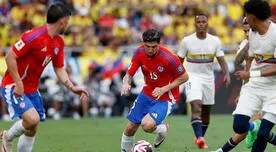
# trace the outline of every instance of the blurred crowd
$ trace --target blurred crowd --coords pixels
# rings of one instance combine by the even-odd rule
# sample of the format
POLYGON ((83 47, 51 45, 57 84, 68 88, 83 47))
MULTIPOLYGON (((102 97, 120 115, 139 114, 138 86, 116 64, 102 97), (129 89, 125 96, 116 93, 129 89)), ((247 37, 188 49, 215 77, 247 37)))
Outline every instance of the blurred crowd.
MULTIPOLYGON (((225 53, 231 54, 244 38, 244 34, 242 28, 242 21, 244 14, 242 6, 246 0, 163 0, 159 1, 155 0, 0 0, 0 57, 5 55, 8 47, 15 43, 23 32, 35 27, 45 24, 45 14, 49 5, 53 3, 60 2, 66 4, 72 11, 72 15, 68 29, 64 36, 67 56, 66 60, 67 70, 70 74, 72 81, 76 84, 88 88, 91 95, 91 103, 80 103, 77 97, 61 85, 52 74, 51 68, 48 68, 43 76, 40 89, 44 99, 48 116, 52 117, 57 120, 66 116, 72 116, 76 119, 83 117, 94 117, 103 116, 107 118, 113 115, 125 115, 128 113, 131 103, 139 92, 143 83, 143 78, 140 74, 134 79, 132 92, 127 96, 120 97, 119 93, 122 77, 125 71, 125 66, 124 62, 128 62, 134 50, 132 46, 137 46, 141 42, 140 37, 141 33, 148 29, 153 28, 160 30, 163 35, 161 43, 175 51, 177 50, 177 46, 182 38, 194 32, 194 16, 199 13, 203 13, 208 14, 209 26, 209 33, 219 36, 222 42, 225 53)), ((276 0, 269 0, 273 9, 273 15, 271 20, 276 21, 276 0)), ((2 108, 2 115, 4 119, 6 111, 2 108)))

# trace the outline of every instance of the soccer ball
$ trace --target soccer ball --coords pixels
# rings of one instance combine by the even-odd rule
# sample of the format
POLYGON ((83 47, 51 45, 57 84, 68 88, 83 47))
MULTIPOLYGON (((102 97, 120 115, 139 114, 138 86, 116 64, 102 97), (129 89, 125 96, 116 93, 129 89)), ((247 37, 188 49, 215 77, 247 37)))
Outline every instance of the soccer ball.
POLYGON ((144 140, 139 140, 141 141, 137 141, 137 143, 135 143, 131 151, 132 152, 153 152, 153 150, 152 145, 148 142, 144 140))

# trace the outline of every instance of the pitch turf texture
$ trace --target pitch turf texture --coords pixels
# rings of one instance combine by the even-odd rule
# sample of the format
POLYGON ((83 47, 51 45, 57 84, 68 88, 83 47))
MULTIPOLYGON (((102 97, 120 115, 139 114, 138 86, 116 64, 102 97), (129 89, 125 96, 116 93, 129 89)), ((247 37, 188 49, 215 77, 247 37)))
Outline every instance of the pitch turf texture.
MULTIPOLYGON (((120 152, 120 140, 123 128, 128 121, 120 116, 115 118, 107 119, 102 118, 96 119, 85 119, 77 121, 77 120, 68 119, 57 121, 51 120, 49 119, 39 125, 39 131, 36 138, 36 141, 33 152, 120 152)), ((226 142, 232 133, 232 115, 213 115, 212 117, 211 124, 208 130, 205 138, 209 146, 209 150, 199 150, 193 142, 193 132, 190 123, 190 118, 187 116, 170 116, 167 120, 170 125, 170 132, 164 144, 160 148, 154 151, 163 152, 206 152, 217 149, 218 147, 226 142)), ((144 139, 152 143, 154 136, 155 135, 146 133, 139 129, 136 135, 136 140, 144 139)), ((245 143, 243 142, 237 146, 233 152, 249 152, 250 150, 245 147, 245 143)), ((2 122, 0 124, 0 130, 4 129, 8 127, 13 123, 9 122, 2 122)), ((269 144, 268 145, 266 152, 272 152, 276 151, 276 148, 269 144)), ((15 145, 17 144, 14 140, 14 151, 16 151, 15 145)))

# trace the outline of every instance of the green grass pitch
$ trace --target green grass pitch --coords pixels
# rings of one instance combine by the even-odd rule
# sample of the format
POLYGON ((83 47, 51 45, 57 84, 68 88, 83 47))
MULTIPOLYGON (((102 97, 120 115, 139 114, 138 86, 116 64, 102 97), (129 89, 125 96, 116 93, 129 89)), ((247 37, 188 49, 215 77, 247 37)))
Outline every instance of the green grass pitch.
MULTIPOLYGON (((120 152, 120 140, 123 129, 128 121, 125 118, 117 117, 116 118, 106 119, 102 118, 96 119, 85 119, 77 121, 78 120, 67 119, 58 121, 54 121, 49 119, 47 121, 40 124, 38 133, 36 137, 36 141, 33 152, 120 152)), ((164 144, 156 151, 161 152, 206 152, 217 149, 217 148, 228 140, 232 133, 232 115, 213 115, 211 118, 211 124, 208 130, 205 138, 209 146, 209 150, 199 150, 193 142, 193 132, 190 123, 190 116, 170 116, 167 120, 170 125, 170 132, 164 144)), ((146 140, 152 143, 154 136, 155 135, 146 133, 139 129, 136 135, 136 140, 146 140)), ((245 148, 243 141, 232 152, 249 152, 250 150, 245 148)), ((9 122, 1 122, 0 125, 1 130, 8 128, 13 123, 9 122)), ((276 151, 276 148, 268 143, 267 152, 271 152, 276 151)), ((14 143, 14 151, 16 151, 17 139, 14 143)))

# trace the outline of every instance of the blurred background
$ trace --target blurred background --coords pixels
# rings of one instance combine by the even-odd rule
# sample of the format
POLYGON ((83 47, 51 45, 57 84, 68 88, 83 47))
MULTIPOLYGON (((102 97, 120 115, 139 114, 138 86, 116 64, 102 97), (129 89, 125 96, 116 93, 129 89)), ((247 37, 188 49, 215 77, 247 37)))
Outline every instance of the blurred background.
MULTIPOLYGON (((233 75, 234 69, 234 65, 233 60, 239 44, 245 37, 242 27, 242 21, 244 14, 242 6, 246 0, 131 0, 0 0, 0 78, 4 75, 6 68, 4 58, 5 54, 9 49, 19 38, 22 33, 36 26, 40 26, 45 24, 45 14, 49 5, 53 3, 60 2, 66 4, 73 12, 67 32, 63 35, 65 43, 66 61, 66 69, 70 75, 71 80, 78 86, 88 89, 91 95, 90 103, 81 103, 76 95, 72 94, 58 82, 50 64, 45 70, 41 80, 40 90, 45 102, 45 108, 48 117, 58 120, 67 117, 73 117, 74 119, 103 117, 108 118, 115 116, 124 116, 128 114, 130 106, 143 86, 143 76, 139 70, 133 79, 133 87, 130 94, 126 96, 120 96, 119 93, 122 83, 122 78, 134 52, 136 47, 141 43, 141 33, 148 29, 153 28, 160 30, 164 36, 160 42, 174 52, 177 52, 179 43, 182 38, 194 32, 194 16, 198 13, 204 13, 208 15, 209 19, 209 33, 218 36, 221 40, 232 79, 232 85, 226 89, 223 83, 221 73, 218 65, 215 72, 216 78, 215 82, 216 86, 216 103, 213 109, 213 113, 231 113, 235 107, 234 100, 239 93, 241 82, 237 81, 233 75)), ((189 113, 189 107, 186 106, 185 99, 185 95, 182 90, 181 98, 174 114, 185 114, 189 113)), ((270 0, 273 14, 271 20, 276 22, 276 0, 270 0)), ((9 120, 2 101, 0 113, 3 120, 9 120)))

